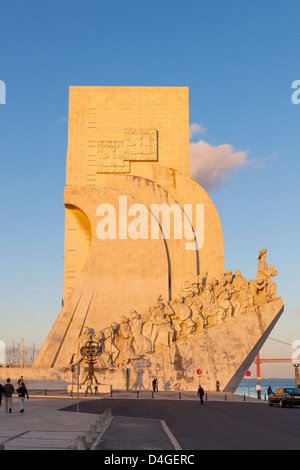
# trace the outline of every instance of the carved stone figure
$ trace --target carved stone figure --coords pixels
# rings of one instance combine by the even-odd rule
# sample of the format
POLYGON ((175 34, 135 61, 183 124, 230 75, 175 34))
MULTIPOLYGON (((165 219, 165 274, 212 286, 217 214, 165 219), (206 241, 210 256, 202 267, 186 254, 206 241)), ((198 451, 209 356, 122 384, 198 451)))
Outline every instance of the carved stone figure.
POLYGON ((175 316, 180 326, 180 330, 178 336, 182 339, 189 336, 196 329, 196 325, 192 318, 192 312, 188 305, 185 303, 185 299, 179 294, 175 299, 174 303, 172 303, 172 308, 175 312, 175 316))
MULTIPOLYGON (((225 274, 226 284, 226 288, 227 290, 230 294, 230 299, 229 299, 233 307, 233 311, 230 316, 239 316, 241 312, 242 307, 242 303, 238 297, 236 290, 233 283, 234 277, 231 270, 227 270, 225 274)), ((247 287, 248 289, 248 285, 247 283, 247 287)))
POLYGON ((266 297, 265 292, 267 284, 267 280, 263 278, 259 278, 254 280, 249 280, 249 290, 253 297, 254 306, 257 307, 266 303, 266 297))
POLYGON ((174 329, 171 324, 170 320, 165 317, 164 311, 160 308, 156 308, 153 313, 153 321, 152 338, 151 336, 152 342, 152 350, 155 351, 164 347, 169 346, 173 340, 174 334, 174 329))
POLYGON ((201 297, 201 299, 203 302, 203 310, 206 321, 204 326, 205 328, 221 323, 226 316, 225 310, 223 306, 219 305, 216 301, 215 296, 213 289, 213 285, 208 282, 205 287, 205 291, 201 297))
POLYGON ((203 303, 200 297, 200 293, 203 289, 202 281, 199 281, 199 275, 194 281, 190 281, 182 287, 182 292, 187 292, 184 299, 184 303, 188 306, 192 313, 191 318, 195 325, 192 325, 191 334, 200 332, 203 328, 204 324, 206 320, 202 313, 203 303))
POLYGON ((233 282, 233 279, 232 270, 227 270, 224 276, 226 280, 226 288, 230 293, 232 296, 234 292, 233 282))
POLYGON ((117 346, 119 350, 119 355, 117 359, 118 364, 123 365, 121 366, 126 365, 129 361, 130 353, 129 355, 130 349, 130 339, 132 335, 128 317, 122 316, 121 319, 118 332, 117 342, 117 346))
POLYGON ((239 269, 235 271, 234 276, 232 283, 233 287, 235 292, 239 292, 244 290, 248 290, 248 281, 241 275, 241 271, 239 269))
POLYGON ((225 277, 221 279, 220 278, 218 286, 216 289, 216 296, 218 304, 224 308, 226 316, 224 317, 228 320, 232 317, 234 313, 234 309, 233 305, 231 301, 231 295, 228 289, 227 288, 227 281, 225 277))
POLYGON ((198 333, 203 330, 206 323, 206 319, 203 313, 203 303, 201 299, 200 295, 195 295, 193 299, 192 308, 193 315, 192 317, 194 321, 196 324, 196 328, 195 332, 198 333))
POLYGON ((212 278, 208 280, 197 277, 183 284, 182 289, 186 296, 178 295, 169 302, 159 295, 154 305, 149 308, 148 313, 141 315, 135 310, 130 313, 130 319, 125 316, 121 317, 119 324, 115 322, 110 326, 96 333, 93 328, 85 328, 78 340, 76 350, 71 359, 71 364, 76 364, 85 359, 80 352, 83 345, 90 341, 98 343, 101 352, 97 363, 102 367, 113 367, 118 366, 125 367, 128 363, 143 357, 147 354, 161 349, 170 347, 172 343, 180 341, 200 332, 204 329, 232 319, 266 303, 276 299, 276 284, 271 278, 278 273, 272 265, 268 266, 265 260, 267 249, 259 251, 258 262, 257 279, 247 281, 241 274, 240 270, 236 270, 233 277, 231 270, 227 270, 223 277, 219 279, 212 278))
POLYGON ((240 302, 241 306, 239 313, 240 314, 246 313, 250 309, 254 309, 254 298, 250 291, 249 287, 248 282, 241 274, 241 270, 236 270, 234 276, 232 283, 234 290, 234 297, 240 302))
POLYGON ((201 290, 203 287, 202 278, 201 280, 200 276, 196 276, 196 277, 188 281, 183 284, 181 289, 183 293, 184 293, 186 297, 190 294, 199 294, 201 290))
POLYGON ((269 267, 266 261, 265 262, 267 250, 266 248, 259 251, 257 259, 259 261, 258 265, 257 274, 257 279, 262 278, 266 280, 265 297, 270 301, 276 300, 276 283, 270 278, 277 275, 277 270, 270 263, 269 267))
POLYGON ((151 351, 152 347, 150 339, 142 334, 144 322, 145 323, 148 321, 150 314, 143 317, 135 310, 130 313, 130 326, 132 334, 130 341, 130 352, 131 358, 137 358, 151 351))
POLYGON ((103 348, 104 355, 108 355, 106 365, 113 366, 115 365, 115 362, 119 354, 119 350, 116 344, 118 343, 118 331, 119 325, 115 322, 113 322, 110 327, 105 328, 102 332, 102 338, 104 345, 104 350, 103 348))
POLYGON ((216 293, 217 287, 219 283, 217 279, 213 278, 208 281, 207 282, 212 285, 213 289, 213 292, 216 293))

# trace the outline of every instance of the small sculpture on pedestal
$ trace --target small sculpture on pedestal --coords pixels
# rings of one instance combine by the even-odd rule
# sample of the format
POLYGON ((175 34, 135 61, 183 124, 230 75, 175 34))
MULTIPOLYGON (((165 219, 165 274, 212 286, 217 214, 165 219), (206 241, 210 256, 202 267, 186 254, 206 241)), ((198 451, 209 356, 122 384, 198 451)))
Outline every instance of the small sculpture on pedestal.
POLYGON ((88 373, 85 379, 82 384, 83 385, 89 380, 92 386, 93 382, 93 378, 95 380, 95 384, 98 385, 98 381, 94 372, 94 365, 97 363, 98 359, 102 352, 102 349, 99 343, 90 338, 82 347, 80 350, 80 352, 85 361, 88 365, 88 373))

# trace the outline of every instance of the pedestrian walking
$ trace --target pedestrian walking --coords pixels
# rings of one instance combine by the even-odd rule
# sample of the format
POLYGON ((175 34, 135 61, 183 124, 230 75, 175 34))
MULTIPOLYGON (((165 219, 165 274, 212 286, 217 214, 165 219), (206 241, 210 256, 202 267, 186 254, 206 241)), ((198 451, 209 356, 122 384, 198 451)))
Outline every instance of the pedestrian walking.
POLYGON ((25 385, 24 382, 22 382, 20 387, 16 390, 18 394, 19 398, 20 410, 21 413, 24 413, 24 402, 26 395, 28 400, 29 398, 29 396, 25 385))
POLYGON ((153 391, 156 391, 156 378, 154 378, 152 382, 153 391))
POLYGON ((256 387, 257 397, 259 399, 261 399, 261 386, 259 382, 258 382, 256 387))
POLYGON ((92 386, 92 380, 91 376, 89 376, 87 382, 87 387, 85 392, 85 396, 89 395, 88 394, 88 392, 89 390, 92 395, 93 395, 92 386))
POLYGON ((218 379, 216 382, 216 391, 219 392, 220 390, 220 383, 218 379))
POLYGON ((2 397, 4 393, 4 388, 2 384, 0 384, 0 406, 1 408, 2 401, 2 397))
POLYGON ((20 376, 19 380, 17 382, 18 386, 21 386, 22 383, 24 383, 23 376, 20 376))
POLYGON ((203 402, 204 390, 200 384, 198 389, 197 396, 198 394, 200 398, 200 402, 203 406, 203 402))
POLYGON ((7 380, 7 382, 4 386, 4 409, 5 413, 9 412, 10 414, 12 411, 12 396, 14 392, 14 386, 9 382, 11 382, 9 377, 7 380))

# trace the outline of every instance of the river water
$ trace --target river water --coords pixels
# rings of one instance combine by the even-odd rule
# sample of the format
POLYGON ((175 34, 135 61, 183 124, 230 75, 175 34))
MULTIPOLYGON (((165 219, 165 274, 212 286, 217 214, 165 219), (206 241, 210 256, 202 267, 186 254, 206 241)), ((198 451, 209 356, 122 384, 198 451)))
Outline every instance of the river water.
POLYGON ((256 388, 257 383, 259 382, 261 386, 261 398, 263 399, 268 396, 267 391, 270 385, 274 393, 276 389, 283 387, 295 387, 295 379, 273 378, 269 379, 263 379, 259 380, 255 379, 243 379, 239 385, 235 392, 236 394, 245 395, 251 397, 257 397, 256 388))

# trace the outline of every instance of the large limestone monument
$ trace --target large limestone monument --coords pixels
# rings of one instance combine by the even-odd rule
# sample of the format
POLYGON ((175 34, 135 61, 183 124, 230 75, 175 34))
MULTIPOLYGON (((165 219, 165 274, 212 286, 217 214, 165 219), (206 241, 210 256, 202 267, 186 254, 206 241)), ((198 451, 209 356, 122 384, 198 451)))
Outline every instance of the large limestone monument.
POLYGON ((218 214, 211 199, 203 188, 189 177, 189 122, 188 89, 184 87, 70 87, 66 181, 64 194, 65 216, 65 236, 63 306, 32 367, 67 374, 80 363, 81 383, 89 376, 99 389, 109 386, 120 389, 151 389, 152 379, 157 377, 160 389, 181 390, 196 390, 200 379, 206 390, 213 390, 218 379, 223 391, 234 391, 283 311, 283 303, 276 293, 276 285, 272 277, 277 274, 277 270, 266 262, 267 250, 262 248, 253 258, 253 280, 246 280, 236 266, 233 272, 224 267, 222 230, 218 214))

